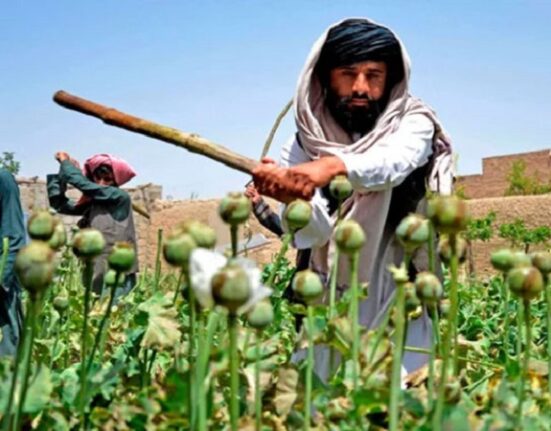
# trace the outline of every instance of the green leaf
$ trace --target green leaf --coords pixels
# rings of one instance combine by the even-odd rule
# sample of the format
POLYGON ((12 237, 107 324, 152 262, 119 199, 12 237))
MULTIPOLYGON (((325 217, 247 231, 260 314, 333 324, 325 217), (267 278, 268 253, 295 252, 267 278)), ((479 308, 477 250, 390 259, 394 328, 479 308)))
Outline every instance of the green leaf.
POLYGON ((141 342, 141 348, 151 348, 157 350, 172 349, 179 342, 181 335, 177 319, 177 312, 168 299, 158 294, 138 307, 138 311, 147 315, 147 326, 141 342))
POLYGON ((51 374, 49 368, 44 365, 40 365, 40 367, 30 383, 24 405, 22 410, 26 413, 36 413, 44 409, 48 403, 53 389, 51 378, 51 374))
POLYGON ((299 379, 299 373, 295 367, 289 365, 280 368, 278 375, 278 380, 276 386, 276 391, 273 402, 277 415, 281 417, 287 417, 291 411, 293 405, 297 398, 297 391, 299 379))

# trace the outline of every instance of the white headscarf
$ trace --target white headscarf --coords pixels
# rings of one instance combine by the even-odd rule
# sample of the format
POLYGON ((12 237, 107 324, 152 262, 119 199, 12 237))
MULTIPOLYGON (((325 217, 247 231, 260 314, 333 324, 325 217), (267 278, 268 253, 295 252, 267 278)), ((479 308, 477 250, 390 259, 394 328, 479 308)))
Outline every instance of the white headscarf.
MULTIPOLYGON (((444 194, 452 193, 453 167, 451 143, 432 109, 408 93, 408 84, 410 73, 410 59, 400 39, 395 35, 400 45, 404 69, 404 78, 393 87, 387 105, 371 131, 356 141, 338 125, 327 108, 323 88, 315 72, 315 68, 322 48, 330 30, 344 22, 341 21, 328 28, 314 44, 299 78, 296 95, 294 100, 295 116, 300 143, 305 153, 313 160, 325 155, 332 155, 335 149, 344 153, 363 154, 368 153, 389 135, 397 130, 403 118, 408 115, 419 114, 427 116, 435 126, 433 152, 428 184, 432 191, 444 194)), ((353 218, 361 224, 367 236, 367 246, 363 248, 360 263, 360 281, 368 281, 378 254, 385 252, 378 249, 388 214, 392 189, 373 192, 355 192, 344 205, 345 218, 353 218)), ((313 250, 312 259, 314 269, 327 274, 334 251, 328 245, 313 250)), ((346 271, 339 271, 343 279, 338 282, 346 284, 346 271)))

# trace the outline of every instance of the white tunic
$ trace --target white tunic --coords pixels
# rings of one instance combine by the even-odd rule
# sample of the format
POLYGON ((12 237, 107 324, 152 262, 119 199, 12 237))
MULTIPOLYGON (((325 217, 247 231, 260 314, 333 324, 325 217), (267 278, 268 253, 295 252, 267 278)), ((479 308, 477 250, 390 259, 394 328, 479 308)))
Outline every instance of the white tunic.
MULTIPOLYGON (((343 161, 347 169, 348 177, 355 191, 362 193, 387 191, 399 185, 415 170, 427 164, 433 152, 434 134, 434 126, 429 118, 420 114, 405 117, 394 133, 388 136, 366 154, 349 154, 336 150, 330 151, 343 161)), ((378 245, 379 249, 370 251, 371 262, 360 262, 360 266, 371 267, 369 279, 360 282, 369 281, 369 298, 360 304, 360 323, 366 327, 371 328, 379 324, 393 297, 395 286, 387 267, 391 264, 399 264, 403 258, 403 250, 394 237, 394 232, 384 232, 379 240, 372 243, 378 245)), ((312 248, 315 256, 315 249, 328 248, 331 255, 332 247, 326 247, 332 237, 335 223, 335 215, 329 215, 327 199, 322 195, 321 190, 317 189, 311 202, 313 211, 310 223, 295 234, 295 246, 299 249, 312 248)), ((430 347, 431 323, 425 312, 419 319, 408 322, 407 345, 425 348, 430 347)), ((283 147, 280 162, 282 166, 290 167, 311 160, 294 137, 283 147)), ((321 378, 326 379, 329 371, 328 356, 328 348, 316 346, 316 371, 321 378)), ((403 364, 407 372, 413 371, 427 361, 426 355, 406 353, 403 364)), ((347 279, 346 262, 343 262, 338 283, 340 292, 347 288, 347 279)), ((319 272, 327 281, 328 275, 311 260, 310 266, 319 272)), ((365 248, 373 247, 368 237, 365 248)), ((295 359, 303 357, 304 352, 298 352, 295 359)), ((382 197, 386 193, 379 193, 382 197)))

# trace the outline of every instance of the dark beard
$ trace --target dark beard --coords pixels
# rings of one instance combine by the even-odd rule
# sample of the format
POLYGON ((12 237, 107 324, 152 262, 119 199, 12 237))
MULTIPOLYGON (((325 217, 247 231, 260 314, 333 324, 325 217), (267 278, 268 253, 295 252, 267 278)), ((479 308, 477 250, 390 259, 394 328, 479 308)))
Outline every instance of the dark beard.
POLYGON ((364 135, 373 129, 382 110, 380 102, 371 100, 368 95, 362 94, 357 94, 347 97, 339 97, 330 90, 327 95, 327 105, 330 112, 339 125, 349 134, 358 133, 364 135), (349 102, 353 99, 364 99, 369 102, 369 106, 348 106, 349 102))

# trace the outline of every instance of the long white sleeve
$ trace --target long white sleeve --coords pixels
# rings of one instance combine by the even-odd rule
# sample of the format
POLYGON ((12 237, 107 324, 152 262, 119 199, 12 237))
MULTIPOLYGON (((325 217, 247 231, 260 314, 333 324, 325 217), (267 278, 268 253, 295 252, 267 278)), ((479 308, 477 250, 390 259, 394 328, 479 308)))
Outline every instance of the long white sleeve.
POLYGON ((435 130, 433 122, 426 116, 421 114, 414 114, 403 118, 398 129, 392 134, 377 143, 363 154, 348 153, 342 150, 331 150, 332 154, 340 158, 345 164, 348 174, 348 178, 356 190, 365 191, 378 191, 390 189, 401 184, 408 175, 419 167, 424 165, 428 162, 432 152, 433 139, 435 130))

